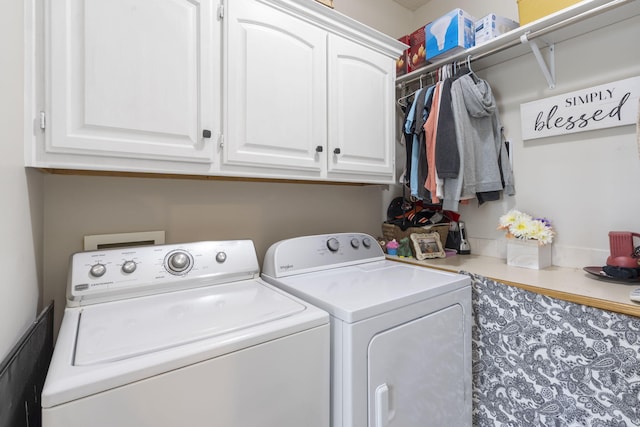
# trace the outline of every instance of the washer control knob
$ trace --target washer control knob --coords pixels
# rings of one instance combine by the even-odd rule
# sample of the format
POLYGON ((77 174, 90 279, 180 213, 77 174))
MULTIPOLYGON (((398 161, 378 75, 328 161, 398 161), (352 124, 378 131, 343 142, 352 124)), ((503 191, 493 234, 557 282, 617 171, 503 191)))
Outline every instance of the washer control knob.
POLYGON ((218 263, 223 263, 226 261, 227 257, 226 253, 224 252, 218 252, 215 258, 218 263))
POLYGON ((190 265, 190 258, 187 253, 181 251, 177 251, 169 256, 167 266, 171 273, 180 273, 188 269, 190 265))
POLYGON ((94 265, 90 268, 89 274, 93 277, 98 278, 102 276, 106 273, 106 266, 103 264, 99 263, 94 265))
POLYGON ((329 238, 326 244, 328 249, 333 252, 334 252, 338 251, 340 244, 339 246, 339 241, 335 238, 329 238))
POLYGON ((370 238, 368 237, 364 237, 362 241, 364 247, 368 249, 370 248, 372 243, 370 238))
POLYGON ((122 272, 128 274, 132 273, 136 270, 137 266, 137 265, 134 260, 130 260, 124 262, 121 268, 122 272))
POLYGON ((358 249, 360 245, 360 241, 356 238, 352 238, 351 241, 351 245, 354 249, 358 249))

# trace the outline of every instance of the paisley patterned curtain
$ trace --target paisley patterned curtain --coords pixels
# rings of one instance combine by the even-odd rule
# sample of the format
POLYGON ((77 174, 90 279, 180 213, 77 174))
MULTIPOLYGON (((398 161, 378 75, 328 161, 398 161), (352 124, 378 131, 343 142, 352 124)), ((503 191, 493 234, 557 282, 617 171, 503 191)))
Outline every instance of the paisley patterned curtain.
POLYGON ((541 295, 503 284, 475 274, 463 272, 472 278, 473 300, 473 426, 485 427, 504 426, 555 426, 623 427, 640 426, 640 318, 606 311, 541 295))

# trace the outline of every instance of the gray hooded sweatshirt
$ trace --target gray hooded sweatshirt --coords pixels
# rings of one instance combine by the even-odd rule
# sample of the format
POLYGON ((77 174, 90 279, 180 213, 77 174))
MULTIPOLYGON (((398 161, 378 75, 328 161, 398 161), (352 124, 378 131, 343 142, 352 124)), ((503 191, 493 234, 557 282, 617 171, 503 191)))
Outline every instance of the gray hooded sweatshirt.
POLYGON ((512 171, 509 163, 505 145, 502 140, 501 125, 492 91, 487 82, 467 74, 454 81, 451 88, 452 106, 458 149, 460 156, 460 172, 457 178, 445 179, 444 190, 443 209, 457 211, 459 199, 473 198, 478 193, 504 190, 507 195, 514 195, 515 191, 512 171))

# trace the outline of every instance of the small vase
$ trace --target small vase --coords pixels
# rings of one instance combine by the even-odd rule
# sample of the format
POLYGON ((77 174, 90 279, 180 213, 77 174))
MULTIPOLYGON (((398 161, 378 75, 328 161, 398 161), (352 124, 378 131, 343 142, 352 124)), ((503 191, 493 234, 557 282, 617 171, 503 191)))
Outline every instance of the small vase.
POLYGON ((533 269, 542 269, 551 266, 552 262, 552 253, 550 244, 544 245, 540 245, 537 240, 507 239, 507 264, 511 266, 521 267, 533 269))

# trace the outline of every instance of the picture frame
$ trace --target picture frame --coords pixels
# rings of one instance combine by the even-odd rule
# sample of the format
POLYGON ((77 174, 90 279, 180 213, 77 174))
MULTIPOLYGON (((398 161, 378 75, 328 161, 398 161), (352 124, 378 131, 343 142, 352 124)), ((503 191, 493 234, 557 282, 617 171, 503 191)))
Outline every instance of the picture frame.
POLYGON ((443 258, 447 256, 442 246, 439 233, 434 232, 433 233, 415 234, 411 234, 411 241, 414 251, 416 259, 420 260, 436 258, 443 258))

